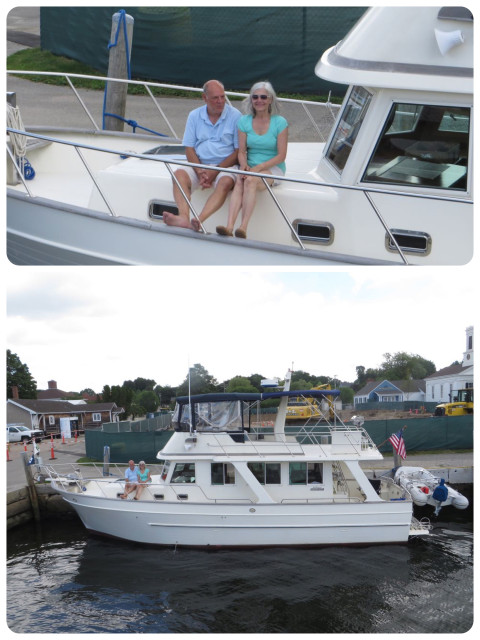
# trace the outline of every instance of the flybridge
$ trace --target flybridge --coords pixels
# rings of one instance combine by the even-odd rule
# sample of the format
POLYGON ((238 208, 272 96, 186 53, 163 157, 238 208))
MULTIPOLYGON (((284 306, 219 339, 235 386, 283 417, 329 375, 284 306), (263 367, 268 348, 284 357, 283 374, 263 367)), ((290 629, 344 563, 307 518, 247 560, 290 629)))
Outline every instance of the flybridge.
POLYGON ((250 404, 264 400, 282 398, 295 397, 302 395, 319 398, 330 396, 336 396, 340 395, 340 390, 315 390, 288 390, 259 393, 220 393, 202 394, 178 397, 172 421, 174 429, 178 431, 230 431, 241 432, 250 430, 250 404))

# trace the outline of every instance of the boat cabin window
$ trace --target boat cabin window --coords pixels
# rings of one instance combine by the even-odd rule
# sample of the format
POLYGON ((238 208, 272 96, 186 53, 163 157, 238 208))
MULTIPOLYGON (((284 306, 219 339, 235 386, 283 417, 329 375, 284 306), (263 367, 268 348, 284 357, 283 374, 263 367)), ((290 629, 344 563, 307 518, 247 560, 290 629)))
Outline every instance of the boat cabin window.
POLYGON ((353 87, 348 99, 344 104, 343 108, 335 129, 333 136, 326 152, 326 156, 340 172, 344 169, 349 156, 368 109, 372 96, 372 94, 362 87, 353 87))
POLYGON ((195 463, 176 463, 170 482, 173 483, 195 483, 195 463))
POLYGON ((363 177, 366 182, 384 183, 465 191, 467 187, 467 175, 469 151, 470 109, 466 107, 457 107, 396 103, 391 109, 378 142, 363 177))
POLYGON ((214 485, 235 484, 235 470, 233 466, 229 463, 211 463, 211 484, 214 485))
POLYGON ((281 484, 281 470, 280 463, 272 463, 248 462, 248 467, 260 484, 281 484))
POLYGON ((311 463, 295 462, 289 464, 289 479, 290 485, 303 485, 315 483, 323 484, 323 463, 311 463))

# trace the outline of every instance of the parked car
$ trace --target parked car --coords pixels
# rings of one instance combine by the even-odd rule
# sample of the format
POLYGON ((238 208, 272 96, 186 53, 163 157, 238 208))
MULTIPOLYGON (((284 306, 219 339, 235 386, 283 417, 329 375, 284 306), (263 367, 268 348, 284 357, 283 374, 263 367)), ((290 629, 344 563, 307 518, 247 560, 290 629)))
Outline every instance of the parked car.
POLYGON ((34 437, 36 441, 42 438, 44 434, 42 430, 36 429, 30 429, 22 425, 11 425, 7 427, 7 442, 20 442, 31 441, 34 437))

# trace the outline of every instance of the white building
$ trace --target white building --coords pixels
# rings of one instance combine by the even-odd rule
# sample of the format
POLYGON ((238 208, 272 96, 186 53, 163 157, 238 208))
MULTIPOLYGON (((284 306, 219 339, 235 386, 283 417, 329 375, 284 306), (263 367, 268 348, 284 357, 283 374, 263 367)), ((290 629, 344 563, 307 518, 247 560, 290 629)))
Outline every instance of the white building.
POLYGON ((425 379, 426 385, 426 401, 438 403, 453 401, 456 391, 460 389, 473 388, 473 334, 474 328, 471 326, 466 328, 466 347, 461 364, 457 364, 451 365, 440 370, 425 379))

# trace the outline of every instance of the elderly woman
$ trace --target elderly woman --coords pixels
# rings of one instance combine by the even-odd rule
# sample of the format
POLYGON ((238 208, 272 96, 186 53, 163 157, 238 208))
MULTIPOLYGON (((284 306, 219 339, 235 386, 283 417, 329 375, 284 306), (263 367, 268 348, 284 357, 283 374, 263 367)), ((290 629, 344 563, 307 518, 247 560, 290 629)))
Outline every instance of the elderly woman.
MULTIPOLYGON (((269 82, 259 82, 252 87, 249 96, 244 102, 245 115, 241 117, 238 123, 239 133, 239 168, 244 171, 251 171, 273 177, 267 181, 270 186, 275 186, 275 175, 285 175, 285 163, 288 141, 288 121, 278 113, 278 103, 274 89, 269 82)), ((242 211, 241 224, 235 231, 235 237, 246 238, 248 225, 254 209, 258 192, 266 189, 262 178, 254 176, 239 175, 231 197, 227 226, 216 226, 216 232, 221 235, 232 236, 234 227, 240 208, 242 211)))
POLYGON ((137 480, 138 478, 137 490, 136 495, 134 499, 137 500, 139 499, 145 487, 145 485, 151 482, 150 472, 146 465, 144 461, 140 461, 138 467, 137 480))

